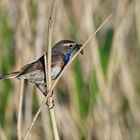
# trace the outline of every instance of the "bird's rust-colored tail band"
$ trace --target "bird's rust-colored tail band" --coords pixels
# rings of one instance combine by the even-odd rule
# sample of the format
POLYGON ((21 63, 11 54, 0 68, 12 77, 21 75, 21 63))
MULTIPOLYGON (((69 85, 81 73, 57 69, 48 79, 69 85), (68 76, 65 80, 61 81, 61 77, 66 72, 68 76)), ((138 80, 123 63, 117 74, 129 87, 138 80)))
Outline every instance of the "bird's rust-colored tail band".
POLYGON ((18 70, 17 72, 13 72, 3 76, 0 76, 0 80, 9 79, 16 78, 20 73, 18 70))

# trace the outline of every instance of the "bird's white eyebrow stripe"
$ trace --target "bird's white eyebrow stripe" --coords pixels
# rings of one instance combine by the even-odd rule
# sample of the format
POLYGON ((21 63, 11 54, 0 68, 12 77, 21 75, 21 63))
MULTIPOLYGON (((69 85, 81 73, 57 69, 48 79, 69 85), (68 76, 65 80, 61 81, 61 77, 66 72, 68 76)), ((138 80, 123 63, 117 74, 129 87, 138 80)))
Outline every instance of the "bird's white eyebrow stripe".
POLYGON ((77 43, 64 43, 64 46, 75 45, 77 43))

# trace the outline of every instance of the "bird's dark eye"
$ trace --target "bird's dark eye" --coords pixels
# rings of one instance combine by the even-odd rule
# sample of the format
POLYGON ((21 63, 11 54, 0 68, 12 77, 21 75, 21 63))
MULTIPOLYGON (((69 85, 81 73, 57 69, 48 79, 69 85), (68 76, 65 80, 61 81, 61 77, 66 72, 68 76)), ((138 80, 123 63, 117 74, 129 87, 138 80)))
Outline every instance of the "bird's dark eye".
POLYGON ((69 47, 72 47, 72 44, 70 44, 69 47))

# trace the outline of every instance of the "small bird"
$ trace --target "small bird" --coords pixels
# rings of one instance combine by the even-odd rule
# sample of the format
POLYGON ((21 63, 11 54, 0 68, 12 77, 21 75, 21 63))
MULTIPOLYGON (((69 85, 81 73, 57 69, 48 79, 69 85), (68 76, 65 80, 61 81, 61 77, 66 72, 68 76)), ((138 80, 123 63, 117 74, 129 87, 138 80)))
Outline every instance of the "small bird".
MULTIPOLYGON (((69 61, 72 53, 78 51, 82 45, 69 40, 61 40, 53 46, 52 51, 51 69, 51 79, 54 80, 58 77, 62 70, 69 61)), ((10 73, 4 76, 0 76, 0 80, 7 79, 15 78, 22 79, 26 79, 35 84, 37 87, 46 85, 46 81, 47 82, 45 77, 45 68, 44 55, 39 58, 39 59, 34 62, 28 64, 24 66, 18 71, 10 73)), ((83 50, 82 49, 81 54, 83 54, 83 50)), ((47 52, 46 53, 47 55, 47 52)))

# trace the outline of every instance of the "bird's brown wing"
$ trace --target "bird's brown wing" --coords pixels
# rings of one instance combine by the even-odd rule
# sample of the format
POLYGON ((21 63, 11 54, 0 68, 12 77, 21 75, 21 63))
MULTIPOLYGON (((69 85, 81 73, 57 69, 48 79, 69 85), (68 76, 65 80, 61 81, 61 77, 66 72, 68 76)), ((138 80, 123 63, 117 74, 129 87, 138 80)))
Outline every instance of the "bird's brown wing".
POLYGON ((16 78, 22 79, 26 79, 33 83, 38 84, 44 84, 45 80, 44 72, 42 63, 38 60, 32 63, 28 64, 21 68, 20 73, 16 78))
POLYGON ((33 79, 35 75, 36 76, 40 74, 44 73, 43 67, 43 63, 42 65, 41 61, 38 60, 34 62, 26 65, 21 68, 20 71, 10 73, 6 75, 2 76, 0 76, 0 80, 5 79, 17 78, 28 79, 33 79))
MULTIPOLYGON (((45 81, 46 81, 45 70, 44 56, 41 56, 38 60, 32 63, 28 64, 21 68, 20 73, 16 78, 27 79, 31 81, 32 82, 39 83, 45 81)), ((63 64, 64 64, 63 61, 63 56, 56 54, 52 54, 52 61, 51 66, 52 68, 58 65, 63 64)), ((57 77, 57 76, 58 75, 54 76, 57 77)))
POLYGON ((31 75, 36 73, 37 72, 43 72, 43 64, 38 60, 32 63, 28 64, 21 68, 20 73, 17 77, 18 78, 24 75, 31 75))

